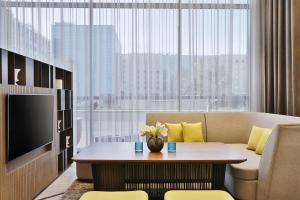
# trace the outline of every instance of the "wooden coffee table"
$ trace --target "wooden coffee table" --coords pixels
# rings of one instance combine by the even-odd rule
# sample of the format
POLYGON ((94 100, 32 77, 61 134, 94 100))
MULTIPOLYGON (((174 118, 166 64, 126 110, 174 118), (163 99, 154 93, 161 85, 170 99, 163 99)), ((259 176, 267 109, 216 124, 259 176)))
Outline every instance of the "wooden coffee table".
POLYGON ((85 149, 73 158, 74 161, 80 163, 90 163, 92 167, 94 186, 94 190, 109 191, 138 190, 143 190, 147 192, 151 199, 162 199, 165 192, 169 190, 195 190, 224 189, 224 181, 226 164, 239 163, 246 161, 245 157, 231 149, 226 145, 222 143, 177 143, 177 151, 174 153, 168 153, 166 143, 161 153, 150 153, 145 143, 144 146, 144 152, 140 153, 136 153, 134 147, 134 143, 96 143, 85 149))

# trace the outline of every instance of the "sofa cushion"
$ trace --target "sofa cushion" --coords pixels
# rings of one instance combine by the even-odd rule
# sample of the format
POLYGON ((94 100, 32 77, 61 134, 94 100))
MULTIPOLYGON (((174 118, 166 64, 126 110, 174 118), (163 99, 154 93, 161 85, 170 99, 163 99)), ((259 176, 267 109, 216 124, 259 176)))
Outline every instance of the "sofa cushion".
POLYGON ((253 151, 247 149, 247 145, 245 144, 227 144, 229 147, 237 151, 248 159, 244 162, 239 164, 233 164, 227 165, 227 171, 229 170, 232 175, 236 178, 246 180, 257 180, 258 178, 258 172, 260 160, 261 156, 257 154, 253 151))
POLYGON ((248 142, 247 149, 252 150, 254 150, 255 151, 262 135, 264 130, 265 129, 255 126, 253 126, 251 132, 248 142))
POLYGON ((258 144, 256 148, 256 153, 261 155, 262 154, 266 144, 270 135, 271 135, 272 129, 264 129, 263 133, 258 144))
POLYGON ((183 133, 184 142, 204 142, 202 128, 202 123, 189 123, 183 122, 182 124, 181 122, 183 133))
POLYGON ((183 138, 182 127, 180 123, 165 123, 165 125, 168 130, 168 142, 183 142, 184 140, 183 138))

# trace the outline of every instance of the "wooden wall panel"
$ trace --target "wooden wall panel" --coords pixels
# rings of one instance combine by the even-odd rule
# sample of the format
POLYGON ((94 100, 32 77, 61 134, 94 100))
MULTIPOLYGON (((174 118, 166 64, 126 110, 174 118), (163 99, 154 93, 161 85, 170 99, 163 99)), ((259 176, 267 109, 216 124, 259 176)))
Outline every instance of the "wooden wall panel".
POLYGON ((51 89, 20 86, 2 84, 0 87, 0 200, 31 200, 43 190, 50 183, 58 176, 57 169, 57 156, 55 145, 57 139, 56 134, 56 125, 55 121, 56 115, 54 111, 54 123, 53 121, 54 131, 54 143, 43 148, 38 149, 27 154, 11 162, 6 163, 6 122, 6 97, 8 93, 24 94, 53 94, 55 97, 55 90, 51 89))

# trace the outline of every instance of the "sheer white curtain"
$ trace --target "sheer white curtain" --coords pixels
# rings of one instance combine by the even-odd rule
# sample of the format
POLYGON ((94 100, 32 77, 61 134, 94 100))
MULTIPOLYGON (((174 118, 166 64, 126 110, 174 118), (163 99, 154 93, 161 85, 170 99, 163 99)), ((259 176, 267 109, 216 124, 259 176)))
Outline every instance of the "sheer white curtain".
MULTIPOLYGON (((84 109, 86 111, 90 104, 89 101, 81 102, 80 97, 89 98, 89 94, 90 83, 88 78, 90 74, 90 45, 89 41, 90 33, 89 29, 90 25, 90 15, 89 0, 61 0, 63 1, 51 0, 47 1, 41 0, 22 0, 8 1, 0 0, 0 48, 6 49, 15 52, 67 69, 74 71, 74 103, 76 110, 80 110, 84 109), (79 101, 82 104, 77 104, 78 98, 75 98, 79 92, 80 96, 79 101)), ((79 121, 80 131, 89 134, 89 113, 87 112, 80 115, 85 120, 78 120, 75 116, 75 122, 79 121)), ((75 125, 75 133, 78 127, 75 125)))
POLYGON ((53 0, 49 1, 37 0, 27 0, 5 1, 1 0, 0 19, 0 47, 27 55, 58 66, 68 66, 74 70, 74 114, 75 130, 78 136, 78 147, 83 147, 95 141, 129 141, 134 140, 138 133, 139 128, 145 123, 145 113, 153 111, 246 111, 250 109, 250 85, 252 68, 251 55, 253 51, 251 47, 251 33, 250 0, 93 0, 53 0))
POLYGON ((115 1, 97 1, 97 7, 93 8, 93 51, 92 78, 93 82, 92 135, 91 141, 131 141, 138 134, 138 130, 145 122, 145 113, 154 111, 249 111, 250 103, 249 95, 250 91, 249 13, 249 1, 201 0, 184 0, 179 4, 177 0, 152 1, 148 0, 139 1, 133 0, 117 0, 115 1))
POLYGON ((92 76, 93 84, 92 94, 93 98, 92 121, 93 121, 92 132, 93 139, 103 141, 131 141, 137 136, 139 128, 145 123, 145 116, 146 112, 155 111, 174 111, 178 110, 178 89, 177 85, 178 63, 178 9, 173 5, 177 2, 176 0, 152 1, 147 0, 141 1, 131 1, 117 0, 108 5, 108 1, 97 1, 97 7, 93 8, 93 24, 92 28, 93 38, 93 71, 92 76))
POLYGON ((181 81, 181 100, 181 110, 221 111, 245 111, 249 110, 250 65, 249 38, 249 6, 247 0, 232 1, 218 0, 211 1, 205 0, 182 0, 181 19, 181 81))
MULTIPOLYGON (((40 0, 23 0, 7 1, 1 0, 0 14, 0 23, 1 27, 0 36, 0 47, 9 50, 62 67, 67 68, 73 67, 76 63, 74 60, 77 54, 76 50, 78 46, 77 42, 71 41, 74 39, 73 35, 77 34, 76 27, 68 26, 72 24, 77 25, 89 25, 89 9, 85 7, 84 0, 61 1, 53 0, 48 1, 40 0)), ((88 31, 86 31, 87 35, 88 37, 88 31)))

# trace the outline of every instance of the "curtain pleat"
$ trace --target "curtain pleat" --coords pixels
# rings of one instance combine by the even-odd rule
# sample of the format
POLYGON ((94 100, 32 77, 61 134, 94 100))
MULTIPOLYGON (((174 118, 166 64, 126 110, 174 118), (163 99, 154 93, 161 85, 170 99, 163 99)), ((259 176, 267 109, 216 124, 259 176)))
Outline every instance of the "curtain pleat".
POLYGON ((263 69, 264 73, 263 82, 264 80, 264 106, 266 112, 289 115, 300 115, 300 101, 297 102, 299 87, 300 82, 298 81, 299 71, 298 55, 295 53, 299 47, 299 43, 295 42, 296 35, 300 32, 296 22, 297 17, 296 12, 292 11, 299 7, 297 1, 287 0, 282 0, 278 1, 272 0, 262 1, 262 11, 265 15, 263 27, 264 55, 263 69))

